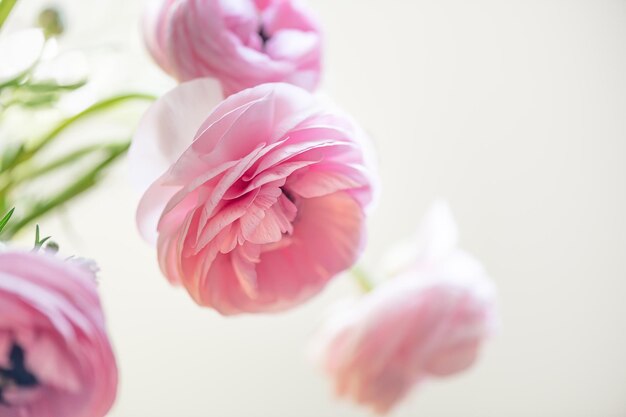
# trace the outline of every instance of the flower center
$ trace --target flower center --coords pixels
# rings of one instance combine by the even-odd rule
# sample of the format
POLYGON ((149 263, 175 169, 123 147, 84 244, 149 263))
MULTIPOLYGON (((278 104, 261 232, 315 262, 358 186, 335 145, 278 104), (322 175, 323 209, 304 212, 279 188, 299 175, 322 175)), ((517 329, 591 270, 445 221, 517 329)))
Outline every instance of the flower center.
POLYGON ((280 187, 280 188, 282 192, 289 201, 295 204, 296 203, 294 195, 288 190, 284 187, 280 187))
POLYGON ((9 405, 4 398, 4 389, 12 387, 29 388, 36 387, 39 383, 35 375, 25 368, 25 353, 22 347, 15 343, 14 343, 9 354, 10 367, 6 368, 0 367, 0 404, 5 405, 9 405))
POLYGON ((270 35, 267 34, 263 25, 261 25, 259 29, 258 33, 262 41, 263 46, 265 47, 266 43, 270 40, 270 35))

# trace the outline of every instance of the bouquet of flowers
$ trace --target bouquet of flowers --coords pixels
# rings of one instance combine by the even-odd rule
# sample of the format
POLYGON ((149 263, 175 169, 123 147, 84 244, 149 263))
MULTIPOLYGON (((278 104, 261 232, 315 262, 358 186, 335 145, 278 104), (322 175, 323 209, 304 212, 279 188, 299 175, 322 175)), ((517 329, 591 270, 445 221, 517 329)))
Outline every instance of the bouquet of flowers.
MULTIPOLYGON (((480 262, 458 247, 457 227, 447 204, 435 201, 413 238, 391 250, 375 274, 357 265, 366 243, 366 221, 381 195, 375 146, 359 123, 316 91, 323 74, 323 26, 306 4, 297 0, 158 0, 149 5, 142 23, 146 47, 156 63, 179 83, 165 94, 123 93, 89 103, 79 111, 54 121, 49 129, 33 137, 10 137, 0 128, 0 240, 4 241, 0 254, 0 416, 105 416, 116 399, 118 372, 98 295, 96 262, 63 253, 62 245, 41 234, 37 223, 98 185, 110 166, 128 153, 130 180, 141 197, 137 210, 137 229, 147 243, 154 246, 161 271, 173 286, 183 287, 199 308, 212 309, 224 316, 285 312, 318 295, 334 278, 352 276, 359 294, 331 312, 311 343, 312 360, 332 379, 336 393, 384 415, 425 380, 457 374, 474 364, 484 339, 493 333, 497 323, 494 288, 480 262), (99 141, 75 148, 63 146, 63 133, 77 123, 89 123, 132 101, 152 103, 133 129, 132 140, 99 141), (35 235, 34 248, 20 248, 10 240, 31 230, 35 235), (45 180, 59 174, 62 187, 51 187, 45 180)), ((50 46, 63 31, 63 20, 57 9, 45 9, 38 18, 39 27, 0 35, 0 124, 38 112, 54 113, 63 97, 88 85, 87 78, 67 80, 45 76, 51 60, 50 46)), ((0 29, 17 1, 0 0, 0 29)))

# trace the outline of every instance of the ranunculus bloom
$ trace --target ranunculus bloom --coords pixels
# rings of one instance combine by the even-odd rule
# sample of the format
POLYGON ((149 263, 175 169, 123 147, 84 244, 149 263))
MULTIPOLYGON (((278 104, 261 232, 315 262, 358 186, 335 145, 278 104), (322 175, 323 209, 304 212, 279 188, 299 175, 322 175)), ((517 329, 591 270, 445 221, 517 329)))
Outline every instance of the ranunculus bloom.
POLYGON ((365 161, 363 133, 345 116, 323 104, 305 90, 288 84, 266 84, 232 95, 211 112, 218 85, 208 78, 181 84, 154 104, 140 124, 130 152, 131 166, 141 189, 147 189, 138 208, 138 225, 146 240, 157 241, 160 268, 173 284, 183 285, 198 304, 213 307, 223 314, 276 311, 290 308, 319 292, 329 280, 356 262, 364 243, 365 233, 364 209, 372 195, 372 175, 365 161))
POLYGON ((7 417, 56 417, 61 416, 84 417, 103 417, 111 407, 116 396, 118 374, 115 359, 106 333, 104 318, 96 289, 95 274, 89 269, 47 254, 6 250, 0 253, 0 415, 7 417))
POLYGON ((321 60, 321 37, 318 23, 309 9, 297 0, 159 0, 147 13, 144 22, 144 35, 148 48, 156 62, 168 73, 181 81, 205 77, 215 77, 221 82, 225 94, 229 95, 247 88, 270 82, 287 82, 313 91, 320 80, 321 60))
POLYGON ((456 229, 446 205, 436 205, 431 211, 424 224, 418 245, 414 245, 412 262, 399 270, 394 278, 381 284, 361 299, 346 305, 333 315, 316 340, 315 353, 323 369, 333 378, 337 394, 372 408, 377 413, 384 414, 400 401, 419 382, 429 377, 443 377, 463 371, 475 361, 482 341, 493 329, 495 320, 494 301, 494 289, 480 264, 468 254, 456 248, 456 229))

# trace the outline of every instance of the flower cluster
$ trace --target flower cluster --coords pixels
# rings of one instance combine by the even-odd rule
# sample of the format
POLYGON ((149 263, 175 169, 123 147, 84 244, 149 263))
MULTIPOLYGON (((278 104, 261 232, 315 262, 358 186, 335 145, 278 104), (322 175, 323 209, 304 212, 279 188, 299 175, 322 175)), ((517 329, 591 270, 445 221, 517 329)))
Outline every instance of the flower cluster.
MULTIPOLYGON (((161 0, 148 11, 144 24, 145 42, 159 66, 183 83, 157 101, 142 120, 131 149, 131 165, 143 197, 136 218, 145 239, 156 244, 161 270, 173 285, 182 285, 199 305, 213 308, 225 315, 280 311, 298 305, 320 291, 328 281, 355 264, 365 243, 365 219, 378 182, 368 139, 359 126, 342 112, 311 94, 320 77, 320 32, 315 17, 296 0, 161 0)), ((392 409, 412 388, 425 378, 450 375, 468 368, 477 357, 482 340, 491 333, 495 323, 494 290, 479 262, 456 247, 456 228, 446 205, 435 205, 423 225, 418 244, 409 250, 411 256, 390 278, 330 319, 316 343, 318 362, 334 380, 337 392, 384 414, 392 409)))
MULTIPOLYGON (((146 47, 158 65, 180 83, 153 103, 137 126, 132 142, 83 148, 37 167, 37 155, 75 121, 130 99, 151 100, 151 96, 135 94, 117 96, 98 103, 65 120, 40 140, 6 149, 0 159, 0 211, 28 202, 14 201, 24 183, 97 154, 104 159, 48 201, 35 203, 10 225, 13 210, 0 220, 0 233, 9 239, 40 217, 95 185, 105 168, 128 150, 132 178, 141 194, 136 223, 143 238, 155 247, 160 269, 170 283, 184 288, 194 302, 225 316, 286 311, 305 302, 323 290, 329 282, 356 266, 367 241, 366 221, 379 191, 376 159, 365 131, 346 113, 315 94, 322 74, 322 39, 320 23, 306 5, 297 0, 156 0, 146 13, 143 24, 146 47)), ((392 252, 391 271, 381 274, 375 286, 362 271, 357 274, 366 291, 334 312, 321 328, 314 344, 315 361, 333 382, 337 394, 382 414, 389 412, 424 380, 456 374, 469 368, 478 358, 482 343, 496 328, 495 289, 479 261, 458 247, 457 229, 448 206, 439 202, 432 207, 412 244, 392 252)), ((57 244, 40 238, 38 225, 35 249, 29 252, 0 246, 0 415, 11 417, 103 417, 115 402, 118 372, 95 282, 95 263, 59 258, 57 244)), ((42 88, 33 74, 46 38, 63 33, 65 27, 60 15, 52 8, 39 17, 45 29, 24 34, 39 49, 32 57, 0 62, 0 106, 7 97, 23 106, 43 100, 38 94, 24 96, 42 88)), ((82 83, 69 86, 53 85, 47 104, 53 105, 65 89, 81 88, 82 83)), ((12 6, 0 1, 0 28, 12 6)))

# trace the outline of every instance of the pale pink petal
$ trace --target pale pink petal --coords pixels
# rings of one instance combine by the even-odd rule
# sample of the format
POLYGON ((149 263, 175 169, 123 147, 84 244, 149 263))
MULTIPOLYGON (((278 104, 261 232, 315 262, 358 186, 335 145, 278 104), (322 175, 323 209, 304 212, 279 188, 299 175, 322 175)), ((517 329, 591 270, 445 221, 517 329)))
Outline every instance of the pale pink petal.
POLYGON ((0 362, 5 370, 14 366, 14 353, 21 355, 21 366, 36 379, 28 385, 16 381, 9 387, 3 387, 3 399, 11 406, 1 405, 3 415, 19 417, 28 416, 47 416, 104 417, 115 401, 118 379, 116 362, 106 332, 104 320, 96 288, 95 276, 93 270, 71 261, 64 261, 45 252, 32 252, 10 250, 0 252, 0 362))
POLYGON ((288 82, 310 90, 315 89, 319 83, 322 63, 322 39, 320 26, 310 10, 301 2, 294 0, 233 1, 215 0, 198 1, 192 0, 159 0, 156 8, 149 8, 144 19, 144 38, 149 51, 161 68, 180 81, 213 76, 219 81, 225 94, 230 95, 262 84, 276 82, 288 82))
POLYGON ((497 322, 494 303, 495 293, 493 286, 479 262, 466 253, 456 248, 457 231, 449 209, 444 203, 437 202, 429 211, 420 230, 421 246, 413 245, 413 257, 409 264, 399 269, 399 273, 390 280, 379 285, 360 299, 335 312, 321 332, 315 350, 316 358, 325 372, 333 379, 336 393, 368 407, 378 414, 387 414, 420 383, 430 378, 454 375, 471 367, 476 361, 485 338, 491 335, 497 322))
POLYGON ((301 59, 308 54, 314 54, 319 45, 319 36, 312 32, 305 32, 293 30, 282 30, 275 33, 273 37, 268 43, 266 49, 267 54, 274 59, 280 59, 284 60, 295 59, 301 59))
POLYGON ((229 97, 206 116, 196 133, 190 134, 187 148, 171 162, 170 167, 145 193, 138 210, 138 223, 146 240, 157 242, 160 267, 171 283, 183 285, 196 302, 225 314, 277 311, 292 307, 318 293, 330 279, 351 266, 361 253, 365 239, 364 212, 374 193, 372 182, 375 173, 368 171, 359 141, 351 135, 359 130, 340 112, 335 113, 306 91, 287 84, 267 84, 240 92, 229 97))
POLYGON ((191 144, 195 134, 211 109, 217 105, 222 98, 219 86, 216 82, 208 79, 201 79, 182 84, 157 100, 144 115, 135 133, 129 155, 132 180, 140 192, 144 192, 156 179, 163 175, 191 144))
POLYGON ((365 243, 364 226, 364 215, 358 203, 346 194, 337 193, 328 196, 305 200, 299 208, 299 221, 294 224, 293 234, 290 238, 290 245, 282 249, 263 253, 257 271, 260 290, 277 294, 286 300, 293 298, 299 302, 310 297, 318 292, 328 280, 357 260, 365 243))

